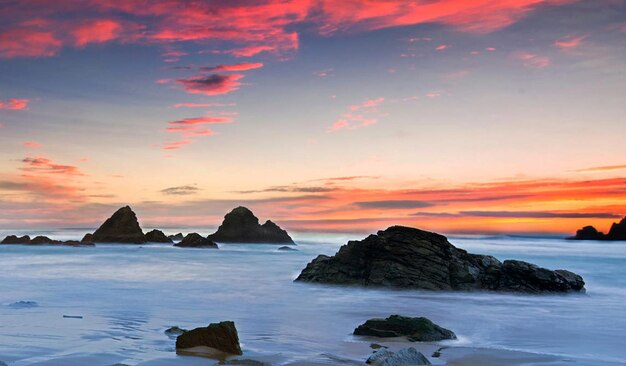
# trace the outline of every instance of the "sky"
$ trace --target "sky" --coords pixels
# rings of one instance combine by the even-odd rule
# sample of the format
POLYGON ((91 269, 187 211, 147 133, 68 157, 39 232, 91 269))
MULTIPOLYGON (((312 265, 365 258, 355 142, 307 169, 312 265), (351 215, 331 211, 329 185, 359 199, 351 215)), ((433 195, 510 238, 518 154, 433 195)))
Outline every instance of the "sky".
POLYGON ((146 227, 217 227, 225 213, 242 204, 252 209, 262 221, 271 219, 288 230, 320 232, 372 232, 398 223, 444 233, 570 233, 587 224, 605 231, 626 212, 626 0, 584 1, 568 0, 256 0, 244 1, 0 0, 0 229, 95 227, 119 207, 130 204, 146 227))

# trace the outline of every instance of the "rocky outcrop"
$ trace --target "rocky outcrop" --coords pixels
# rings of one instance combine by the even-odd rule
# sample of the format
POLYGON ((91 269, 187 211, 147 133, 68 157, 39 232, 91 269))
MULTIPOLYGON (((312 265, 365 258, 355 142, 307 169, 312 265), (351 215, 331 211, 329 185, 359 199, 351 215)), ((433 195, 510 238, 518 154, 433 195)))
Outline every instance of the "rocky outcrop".
POLYGON ((174 246, 179 247, 198 248, 202 248, 219 249, 216 243, 196 233, 191 233, 185 236, 181 242, 174 244, 174 246))
POLYGON ((236 355, 241 355, 242 351, 239 342, 238 334, 233 321, 225 321, 223 322, 210 324, 206 327, 197 328, 185 332, 176 338, 176 350, 187 349, 194 347, 207 347, 227 354, 236 355))
POLYGON ((184 237, 182 233, 178 233, 174 235, 170 235, 167 237, 173 241, 179 241, 183 240, 184 237))
POLYGON ((278 248, 278 250, 283 251, 296 251, 298 250, 294 248, 289 246, 282 246, 278 248))
POLYGON ((237 207, 229 213, 225 215, 222 225, 218 228, 217 232, 208 236, 209 239, 217 242, 232 243, 264 243, 279 244, 286 243, 293 244, 294 242, 287 232, 271 221, 269 220, 260 226, 258 218, 247 208, 243 207, 237 207))
POLYGON ((577 231, 575 236, 569 238, 567 239, 574 240, 595 240, 618 241, 622 241, 626 240, 626 216, 618 223, 613 223, 608 233, 599 232, 595 227, 591 226, 586 226, 581 229, 577 231))
POLYGON ((155 229, 154 230, 147 232, 145 235, 147 242, 160 243, 173 243, 172 239, 168 238, 162 231, 155 229))
POLYGON ((30 238, 27 234, 21 237, 17 237, 16 235, 10 235, 4 238, 2 242, 0 242, 0 244, 30 244, 30 238))
POLYGON ((135 214, 129 206, 126 206, 121 208, 117 211, 98 228, 92 235, 92 241, 96 243, 116 243, 141 244, 146 242, 146 238, 140 227, 135 214))
POLYGON ((456 339, 456 335, 451 331, 441 327, 424 317, 418 317, 414 318, 397 315, 392 315, 385 319, 376 318, 368 320, 363 324, 357 327, 353 333, 354 335, 383 337, 398 337, 405 336, 409 341, 424 342, 429 342, 452 339, 456 339))
POLYGON ((29 244, 34 245, 55 245, 62 244, 62 242, 60 241, 51 239, 45 236, 37 236, 32 239, 31 240, 29 244))
POLYGON ((89 233, 86 233, 82 239, 81 238, 81 243, 86 244, 92 244, 94 243, 94 239, 93 234, 89 233))
POLYGON ((478 290, 534 293, 557 292, 584 292, 584 281, 580 276, 568 271, 562 270, 553 271, 520 261, 506 261, 502 262, 491 256, 471 254, 450 244, 445 236, 409 227, 394 226, 359 241, 351 241, 345 245, 332 257, 321 255, 308 264, 295 281, 376 287, 387 287, 451 291, 474 291, 478 290))
POLYGON ((403 366, 426 365, 432 365, 423 354, 412 347, 393 352, 385 348, 382 348, 376 351, 366 360, 366 364, 374 366, 403 366))

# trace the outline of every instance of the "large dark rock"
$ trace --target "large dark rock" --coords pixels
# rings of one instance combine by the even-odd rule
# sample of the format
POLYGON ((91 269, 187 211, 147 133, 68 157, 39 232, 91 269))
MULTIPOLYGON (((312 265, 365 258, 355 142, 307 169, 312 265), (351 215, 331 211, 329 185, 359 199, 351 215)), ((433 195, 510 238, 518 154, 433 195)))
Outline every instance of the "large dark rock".
POLYGON ((218 323, 213 323, 205 327, 198 328, 185 332, 176 338, 176 349, 186 349, 194 347, 208 347, 227 354, 236 355, 241 355, 242 351, 240 347, 238 335, 234 322, 230 321, 226 321, 218 323))
POLYGON ((491 256, 471 254, 450 244, 445 236, 409 227, 394 226, 359 241, 351 241, 345 245, 332 257, 321 255, 308 264, 295 281, 378 287, 388 287, 451 291, 466 291, 481 290, 534 293, 553 292, 576 292, 585 291, 583 278, 566 270, 553 271, 520 261, 507 261, 503 263, 491 256))
POLYGON ((216 243, 196 233, 191 233, 186 235, 181 242, 174 244, 174 246, 179 247, 199 248, 203 248, 218 249, 218 247, 216 243))
POLYGON ((293 244, 294 242, 287 232, 268 219, 263 225, 260 225, 257 217, 246 207, 238 207, 226 214, 223 222, 215 233, 208 236, 209 239, 217 242, 234 243, 270 243, 275 244, 286 243, 293 244))
POLYGON ((397 315, 392 315, 385 319, 376 318, 368 320, 354 330, 353 334, 357 335, 383 337, 396 337, 405 336, 409 341, 428 342, 452 339, 456 339, 456 335, 451 331, 441 327, 424 317, 418 317, 414 318, 397 315))
POLYGON ((30 244, 35 245, 53 245, 62 244, 62 242, 60 241, 51 239, 45 236, 37 236, 32 239, 31 238, 30 244))
POLYGON ((0 244, 30 244, 31 238, 27 235, 25 235, 21 237, 18 237, 14 235, 10 235, 6 237, 5 238, 0 244))
POLYGON ((86 233, 82 239, 81 238, 81 243, 88 244, 92 244, 94 243, 94 239, 93 234, 89 233, 86 233))
POLYGON ((161 243, 173 243, 172 239, 168 238, 162 231, 155 229, 151 231, 150 231, 145 234, 146 239, 148 242, 161 243))
POLYGON ((140 227, 135 214, 129 206, 126 206, 121 208, 117 211, 98 228, 93 234, 92 241, 96 243, 118 243, 141 244, 146 242, 146 238, 140 227))
POLYGON ((591 226, 586 226, 581 229, 577 231, 575 236, 569 238, 567 239, 574 240, 597 240, 618 241, 622 241, 626 240, 626 216, 618 223, 613 223, 608 233, 599 232, 595 227, 591 226))

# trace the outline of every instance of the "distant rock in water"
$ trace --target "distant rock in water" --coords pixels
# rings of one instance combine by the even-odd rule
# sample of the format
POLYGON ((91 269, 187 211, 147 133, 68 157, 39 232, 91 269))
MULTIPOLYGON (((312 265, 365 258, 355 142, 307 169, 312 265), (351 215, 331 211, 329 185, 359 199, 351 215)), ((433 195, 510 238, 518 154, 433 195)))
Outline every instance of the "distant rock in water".
POLYGON ((246 207, 237 207, 229 213, 225 215, 222 225, 218 228, 217 232, 208 236, 209 239, 217 242, 234 243, 261 243, 282 244, 282 243, 295 244, 287 232, 268 219, 263 225, 260 225, 257 217, 246 207))
POLYGON ((569 238, 567 239, 574 240, 594 240, 617 241, 622 241, 626 240, 626 216, 618 223, 613 223, 608 233, 599 232, 595 227, 591 226, 586 226, 581 229, 577 231, 575 236, 569 238))
POLYGON ((32 308, 40 306, 34 301, 17 301, 19 302, 14 302, 8 306, 15 309, 32 308))
POLYGON ((135 214, 129 206, 126 206, 121 208, 117 211, 98 228, 93 234, 92 241, 96 243, 118 243, 141 244, 146 242, 146 238, 140 227, 135 214))
POLYGON ((61 244, 62 242, 60 241, 51 239, 45 236, 37 236, 32 239, 31 238, 30 244, 33 245, 52 245, 61 244))
POLYGON ((23 237, 18 237, 15 235, 10 235, 6 237, 5 238, 0 244, 30 244, 30 237, 27 235, 21 236, 23 237))
POLYGON ((188 331, 188 330, 181 328, 177 326, 172 326, 164 331, 164 333, 170 336, 178 336, 188 331))
POLYGON ((145 235, 147 242, 162 243, 173 243, 172 239, 168 238, 162 231, 155 229, 154 230, 147 232, 145 235))
POLYGON ((69 240, 61 243, 65 246, 80 247, 92 247, 96 245, 92 242, 81 242, 74 240, 69 240))
POLYGON ((174 244, 174 246, 179 247, 197 248, 201 248, 218 249, 218 247, 216 243, 196 233, 191 233, 185 236, 181 242, 174 244))
POLYGON ((292 247, 286 246, 282 246, 278 248, 278 250, 283 251, 296 251, 298 250, 292 247))
POLYGON ((375 287, 387 287, 450 291, 474 291, 479 290, 534 293, 563 292, 584 292, 584 282, 581 276, 565 270, 552 271, 526 262, 509 260, 502 262, 491 256, 471 254, 450 244, 445 236, 409 227, 394 226, 359 241, 351 241, 345 245, 332 257, 321 255, 308 264, 295 281, 375 287))
POLYGON ((173 241, 179 241, 183 240, 184 237, 182 233, 178 233, 174 235, 170 235, 167 237, 173 241))
POLYGON ((242 351, 239 342, 238 334, 234 322, 230 321, 226 321, 218 323, 213 323, 205 327, 197 328, 185 332, 176 338, 176 350, 182 350, 197 347, 207 347, 222 353, 233 355, 242 355, 242 351))
POLYGON ((356 328, 353 333, 355 335, 384 337, 398 337, 405 336, 408 340, 418 342, 428 342, 452 339, 456 339, 456 335, 451 331, 441 327, 426 318, 422 317, 413 318, 396 315, 392 315, 385 319, 371 319, 356 328))

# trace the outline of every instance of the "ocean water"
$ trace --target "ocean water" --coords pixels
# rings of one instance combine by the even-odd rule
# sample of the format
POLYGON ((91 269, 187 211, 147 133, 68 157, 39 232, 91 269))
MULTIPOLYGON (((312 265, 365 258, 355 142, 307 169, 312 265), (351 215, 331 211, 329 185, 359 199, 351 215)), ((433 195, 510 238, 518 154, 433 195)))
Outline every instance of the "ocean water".
MULTIPOLYGON (((497 238, 449 238, 452 243, 471 252, 493 255, 502 260, 510 258, 526 260, 548 268, 565 268, 581 274, 587 283, 586 295, 535 296, 488 293, 444 293, 370 289, 315 285, 292 282, 303 267, 318 254, 333 254, 348 238, 359 239, 363 236, 296 236, 298 251, 278 251, 275 245, 233 244, 220 246, 220 250, 182 249, 166 245, 99 245, 95 248, 0 246, 0 360, 12 366, 39 365, 109 365, 120 362, 132 365, 156 365, 167 364, 210 365, 215 361, 175 355, 174 340, 162 332, 170 326, 192 328, 224 320, 235 320, 246 356, 286 364, 308 359, 361 360, 351 345, 365 349, 370 341, 350 335, 353 329, 368 318, 400 314, 410 316, 425 316, 456 333, 460 340, 440 343, 446 345, 522 351, 556 356, 567 364, 582 365, 626 364, 626 243, 576 242, 557 239, 497 238)), ((66 231, 50 233, 56 238, 78 238, 80 233, 66 231)))

